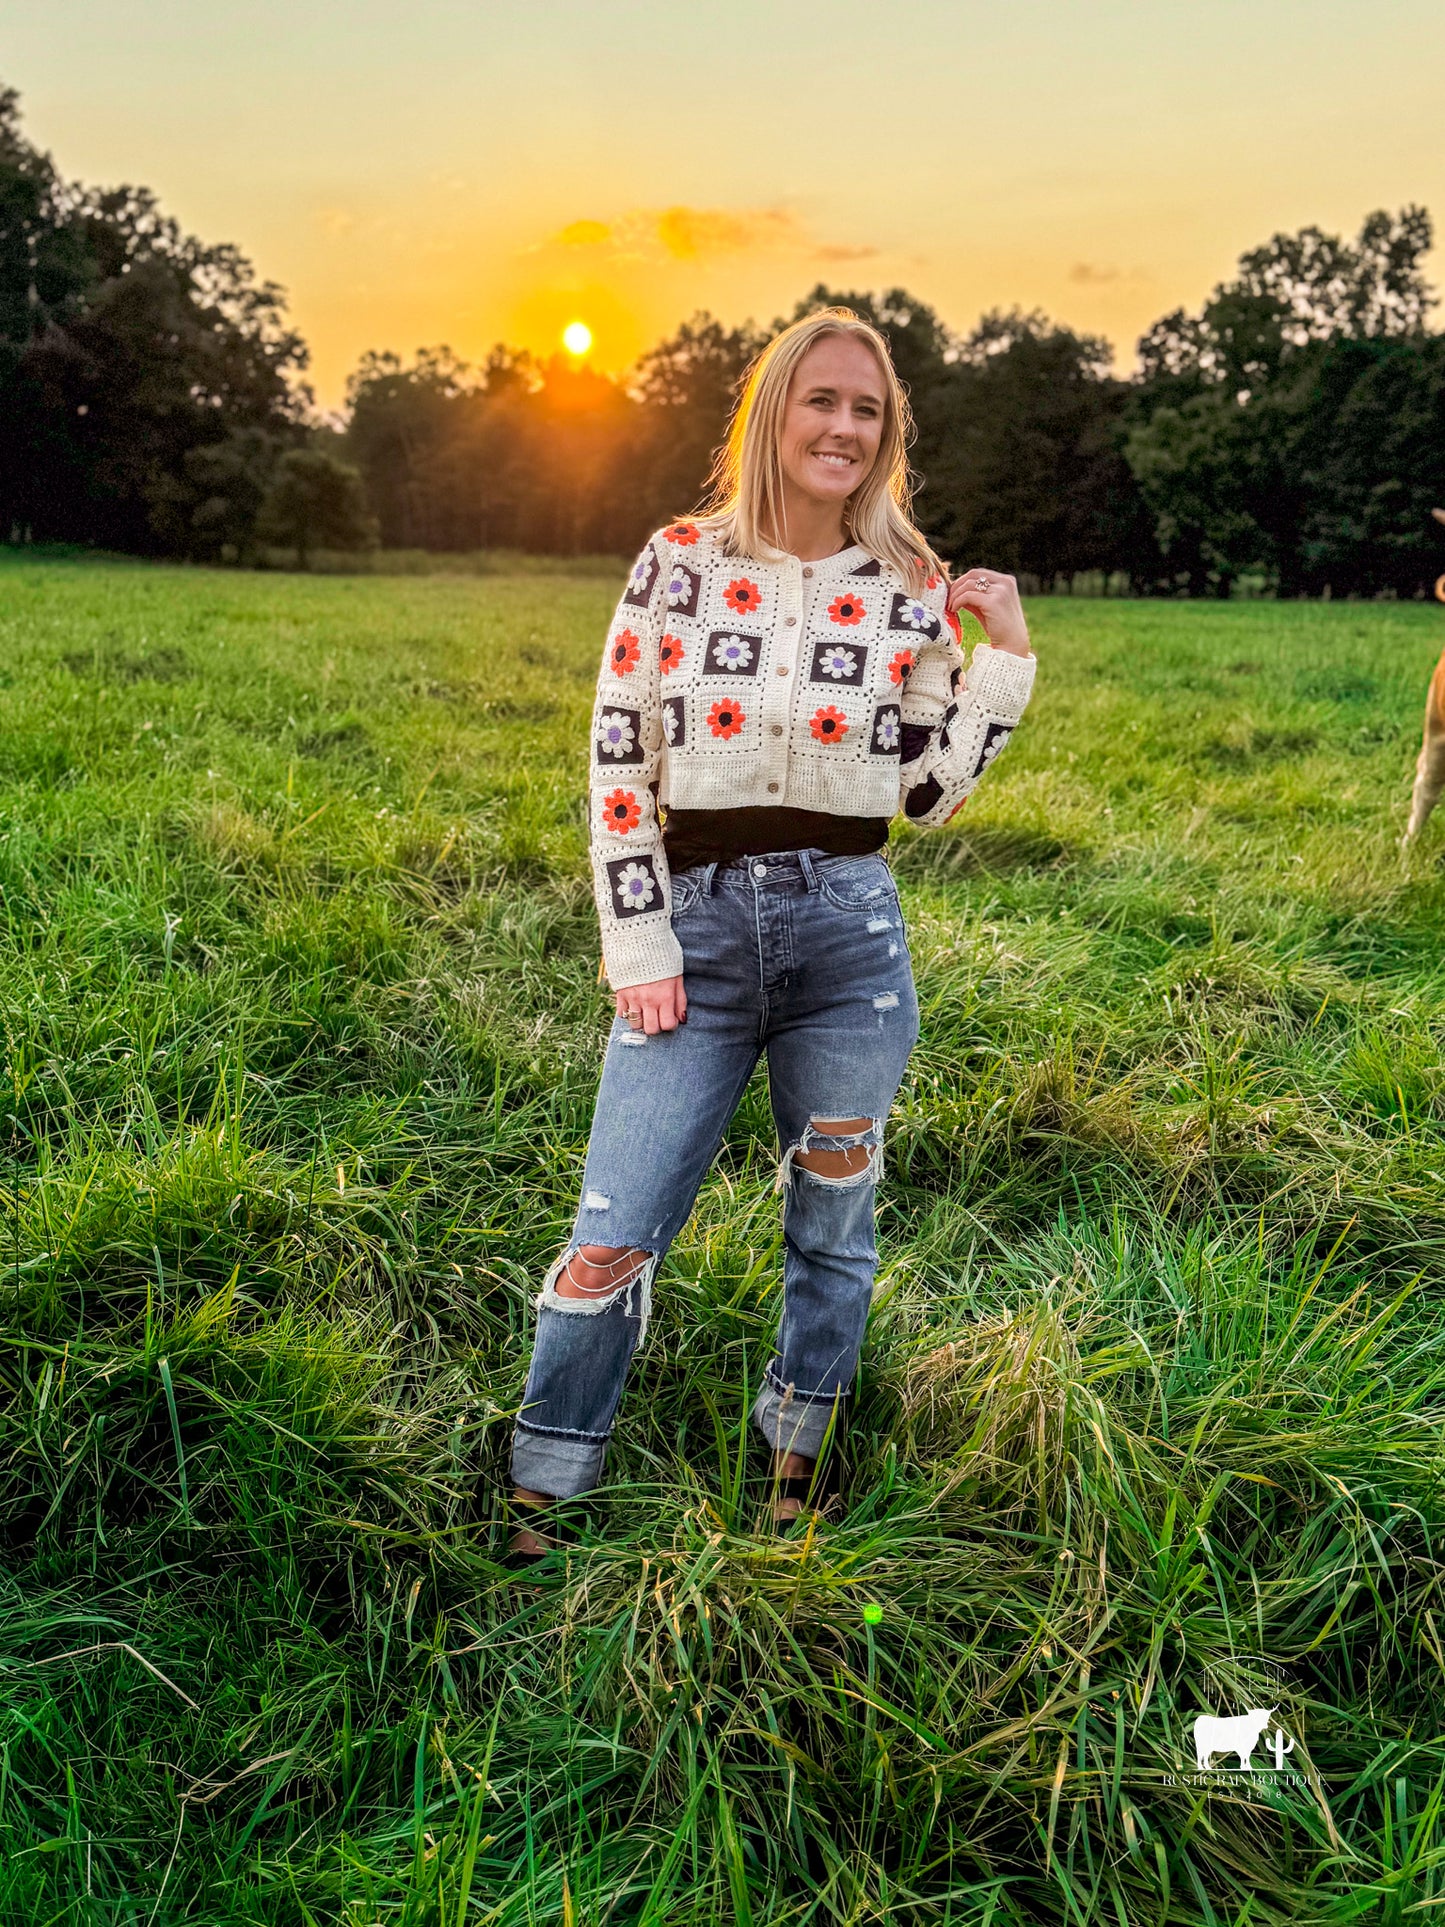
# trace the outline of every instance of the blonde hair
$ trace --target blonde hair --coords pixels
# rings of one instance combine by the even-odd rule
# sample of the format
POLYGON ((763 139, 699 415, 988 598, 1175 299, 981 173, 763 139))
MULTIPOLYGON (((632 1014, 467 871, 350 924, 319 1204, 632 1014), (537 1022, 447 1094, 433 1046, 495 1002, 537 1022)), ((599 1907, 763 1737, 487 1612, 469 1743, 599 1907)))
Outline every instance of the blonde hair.
POLYGON ((878 364, 884 392, 884 418, 877 456, 861 483, 844 504, 844 529, 851 543, 859 544, 918 588, 930 572, 948 573, 910 517, 911 498, 915 484, 905 452, 913 431, 911 412, 883 334, 851 310, 839 306, 814 312, 781 331, 750 363, 725 442, 715 461, 704 511, 695 519, 718 534, 726 553, 755 556, 777 548, 777 537, 785 537, 784 480, 780 449, 783 418, 792 379, 804 357, 817 342, 831 336, 851 337, 867 344, 878 364))

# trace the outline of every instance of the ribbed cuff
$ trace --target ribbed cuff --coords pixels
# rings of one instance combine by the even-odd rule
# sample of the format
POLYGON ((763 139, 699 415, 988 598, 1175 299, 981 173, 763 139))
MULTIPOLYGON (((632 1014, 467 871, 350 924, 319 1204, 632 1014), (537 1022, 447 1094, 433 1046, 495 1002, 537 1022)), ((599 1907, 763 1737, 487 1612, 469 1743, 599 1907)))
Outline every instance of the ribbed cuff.
POLYGON ((642 927, 642 918, 630 927, 602 929, 604 961, 609 986, 616 991, 636 984, 654 982, 682 975, 684 960, 681 946, 673 932, 668 917, 647 920, 651 927, 642 927))
POLYGON ((1035 655, 1021 657, 981 642, 976 646, 967 671, 966 685, 969 695, 1002 721, 1017 721, 1027 705, 1033 686, 1037 663, 1035 655))

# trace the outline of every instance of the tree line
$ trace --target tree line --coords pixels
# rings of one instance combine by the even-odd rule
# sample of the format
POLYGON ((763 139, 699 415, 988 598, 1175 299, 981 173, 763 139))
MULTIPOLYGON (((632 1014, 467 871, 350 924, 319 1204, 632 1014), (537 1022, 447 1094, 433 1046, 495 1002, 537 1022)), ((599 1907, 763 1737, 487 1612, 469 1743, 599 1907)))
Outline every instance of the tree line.
MULTIPOLYGON (((96 190, 68 182, 21 131, 17 95, 0 89, 0 539, 87 543, 139 553, 246 562, 268 543, 293 551, 373 544, 440 551, 512 548, 547 553, 631 553, 657 524, 696 505, 745 367, 772 331, 697 314, 621 378, 499 345, 476 367, 443 348, 366 354, 348 384, 344 429, 321 425, 305 376, 307 347, 287 321, 284 297, 238 250, 186 236, 144 188, 96 190)), ((900 288, 872 294, 815 286, 793 313, 838 303, 869 317, 886 335, 915 410, 919 521, 945 556, 982 556, 1047 588, 1095 571, 1133 593, 1227 595, 1244 582, 1284 595, 1426 595, 1442 555, 1429 509, 1445 501, 1445 337, 1429 326, 1434 299, 1420 265, 1433 240, 1426 211, 1369 214, 1353 241, 1306 228, 1250 251, 1196 313, 1175 310, 1143 334, 1134 375, 1116 376, 1110 343, 1033 313, 992 311, 963 335, 900 288)))

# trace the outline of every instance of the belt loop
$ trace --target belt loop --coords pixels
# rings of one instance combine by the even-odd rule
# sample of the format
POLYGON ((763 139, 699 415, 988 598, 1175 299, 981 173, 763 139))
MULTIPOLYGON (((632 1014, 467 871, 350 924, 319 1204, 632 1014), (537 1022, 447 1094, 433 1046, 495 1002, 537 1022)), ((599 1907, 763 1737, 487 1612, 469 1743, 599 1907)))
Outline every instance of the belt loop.
POLYGON ((701 894, 711 896, 713 889, 713 881, 718 865, 717 861, 710 861, 704 866, 700 886, 701 894))
POLYGON ((818 883, 811 856, 807 849, 799 849, 798 854, 799 862, 805 876, 808 891, 817 891, 818 883))

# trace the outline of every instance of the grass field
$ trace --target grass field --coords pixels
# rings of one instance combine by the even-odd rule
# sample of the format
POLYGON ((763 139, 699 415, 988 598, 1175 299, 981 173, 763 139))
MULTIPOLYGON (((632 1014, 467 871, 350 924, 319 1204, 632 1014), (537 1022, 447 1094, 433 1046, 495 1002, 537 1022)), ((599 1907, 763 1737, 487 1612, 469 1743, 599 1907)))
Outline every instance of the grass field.
POLYGON ((14 560, 0 564, 0 894, 3 898, 0 1917, 5 1923, 436 1923, 1117 1923, 1405 1922, 1445 1902, 1445 1114, 1442 823, 1404 865, 1396 848, 1443 611, 1407 605, 1036 603, 1037 695, 1011 749, 952 827, 893 839, 925 1026, 889 1130, 879 1289, 857 1393, 849 1516, 801 1544, 771 1541, 743 1462, 744 1416, 772 1341, 781 1272, 771 1121, 755 1084, 660 1284, 587 1545, 539 1597, 507 1584, 495 1512, 543 1269, 569 1230, 610 1002, 598 987, 582 793, 591 686, 616 579, 306 578, 14 560), (1295 1745, 1282 1770, 1191 1784, 1193 1717, 1272 1706, 1295 1745))

